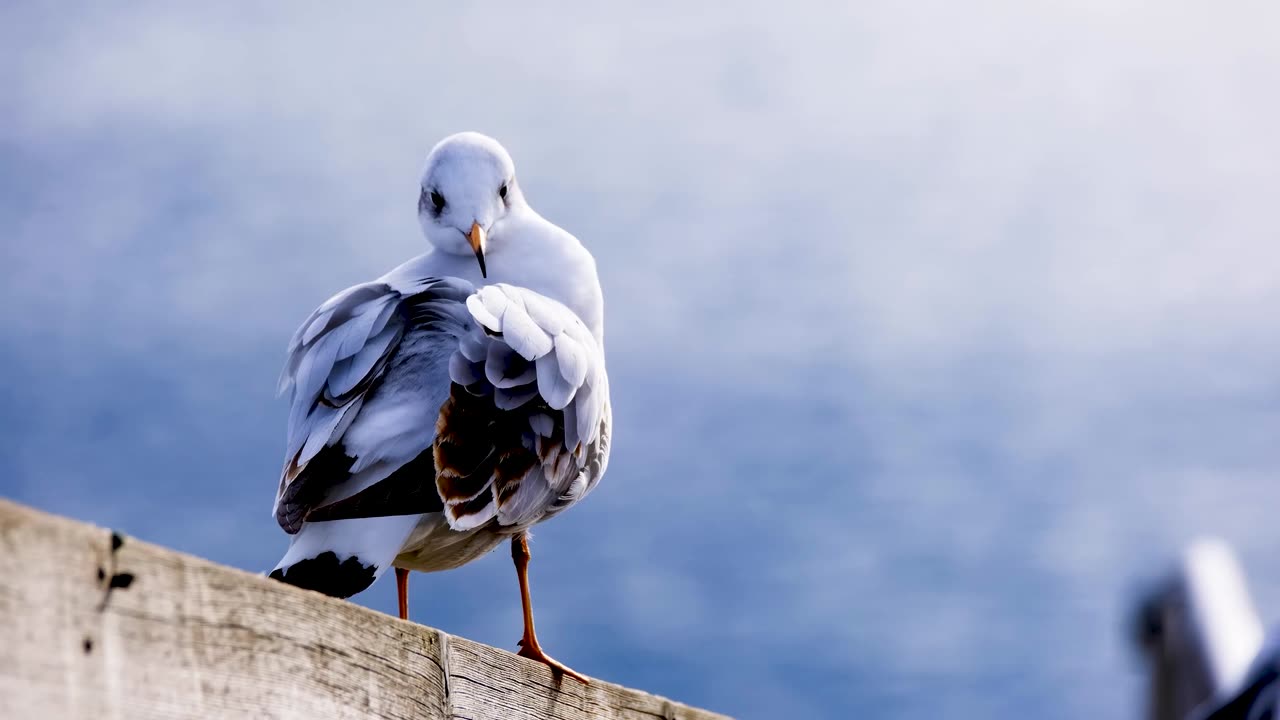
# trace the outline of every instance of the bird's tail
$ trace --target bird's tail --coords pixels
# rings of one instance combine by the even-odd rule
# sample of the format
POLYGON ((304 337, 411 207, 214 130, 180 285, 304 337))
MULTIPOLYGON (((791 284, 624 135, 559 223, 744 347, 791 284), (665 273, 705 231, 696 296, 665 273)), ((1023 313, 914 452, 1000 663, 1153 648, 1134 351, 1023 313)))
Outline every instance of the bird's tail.
POLYGON ((306 523, 294 536, 288 550, 269 576, 284 582, 339 598, 346 598, 365 590, 390 566, 419 520, 420 515, 396 516, 353 519, 306 523))

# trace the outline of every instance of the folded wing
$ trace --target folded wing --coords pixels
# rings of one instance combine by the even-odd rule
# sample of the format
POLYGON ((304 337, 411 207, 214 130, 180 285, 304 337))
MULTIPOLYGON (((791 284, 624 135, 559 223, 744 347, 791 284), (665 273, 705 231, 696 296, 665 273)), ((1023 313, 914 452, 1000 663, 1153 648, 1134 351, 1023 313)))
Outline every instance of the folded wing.
POLYGON ((456 278, 429 278, 405 289, 378 282, 353 287, 320 306, 295 334, 280 389, 292 392, 287 455, 275 511, 278 522, 291 533, 310 522, 442 511, 453 530, 466 531, 492 523, 512 529, 527 527, 566 508, 589 493, 604 472, 609 450, 610 406, 602 347, 577 316, 563 305, 524 288, 500 284, 476 289, 456 278))
MULTIPOLYGON (((322 507, 343 500, 387 479, 411 472, 429 489, 432 473, 430 449, 434 438, 435 414, 448 394, 448 357, 475 324, 465 310, 465 298, 475 290, 468 282, 454 278, 428 278, 399 289, 381 281, 354 286, 325 302, 303 323, 293 338, 280 384, 281 392, 291 392, 286 457, 273 514, 286 532, 295 533, 322 507)), ((439 509, 440 501, 432 491, 416 499, 423 510, 439 509)), ((414 508, 403 506, 407 515, 414 508)))
POLYGON ((524 288, 500 284, 482 287, 465 302, 477 326, 461 340, 450 362, 451 392, 438 417, 434 447, 437 486, 450 527, 464 531, 494 520, 501 526, 520 528, 534 524, 576 502, 594 487, 606 467, 609 446, 610 406, 602 348, 579 318, 563 305, 524 288))

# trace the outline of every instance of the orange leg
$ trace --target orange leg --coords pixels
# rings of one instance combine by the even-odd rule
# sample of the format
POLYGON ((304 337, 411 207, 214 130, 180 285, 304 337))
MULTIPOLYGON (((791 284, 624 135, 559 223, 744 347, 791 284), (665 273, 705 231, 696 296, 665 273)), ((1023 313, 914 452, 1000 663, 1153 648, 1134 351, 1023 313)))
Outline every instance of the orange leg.
POLYGON ((396 567, 395 572, 397 583, 397 587, 400 619, 404 620, 408 620, 408 582, 409 570, 396 567))
POLYGON ((545 654, 538 642, 535 631, 528 579, 528 565, 531 558, 527 543, 527 535, 523 532, 511 539, 512 558, 515 565, 520 587, 524 622, 523 636, 519 643, 521 650, 516 654, 547 664, 556 676, 567 675, 586 684, 589 683, 588 679, 545 654))

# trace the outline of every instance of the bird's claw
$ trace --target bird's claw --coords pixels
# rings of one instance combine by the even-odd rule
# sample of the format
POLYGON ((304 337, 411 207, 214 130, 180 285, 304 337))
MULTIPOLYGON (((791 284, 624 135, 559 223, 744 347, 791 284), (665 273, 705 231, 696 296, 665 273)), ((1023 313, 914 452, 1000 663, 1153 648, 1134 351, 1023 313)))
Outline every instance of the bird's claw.
POLYGON ((547 655, 536 642, 528 643, 522 638, 518 643, 521 649, 517 653, 517 655, 540 662, 548 666, 554 675, 559 676, 566 675, 585 684, 589 684, 589 679, 547 655))

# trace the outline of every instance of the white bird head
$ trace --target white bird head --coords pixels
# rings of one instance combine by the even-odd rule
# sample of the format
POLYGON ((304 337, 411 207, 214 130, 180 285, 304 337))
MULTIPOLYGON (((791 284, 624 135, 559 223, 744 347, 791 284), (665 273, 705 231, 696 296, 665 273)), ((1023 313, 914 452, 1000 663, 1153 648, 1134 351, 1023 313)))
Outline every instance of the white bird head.
POLYGON ((459 255, 475 255, 483 275, 487 275, 484 254, 492 229, 513 211, 524 207, 524 199, 516 183, 513 163, 507 151, 496 140, 476 132, 462 132, 443 139, 429 153, 421 182, 417 213, 425 236, 434 247, 443 252, 459 255))

